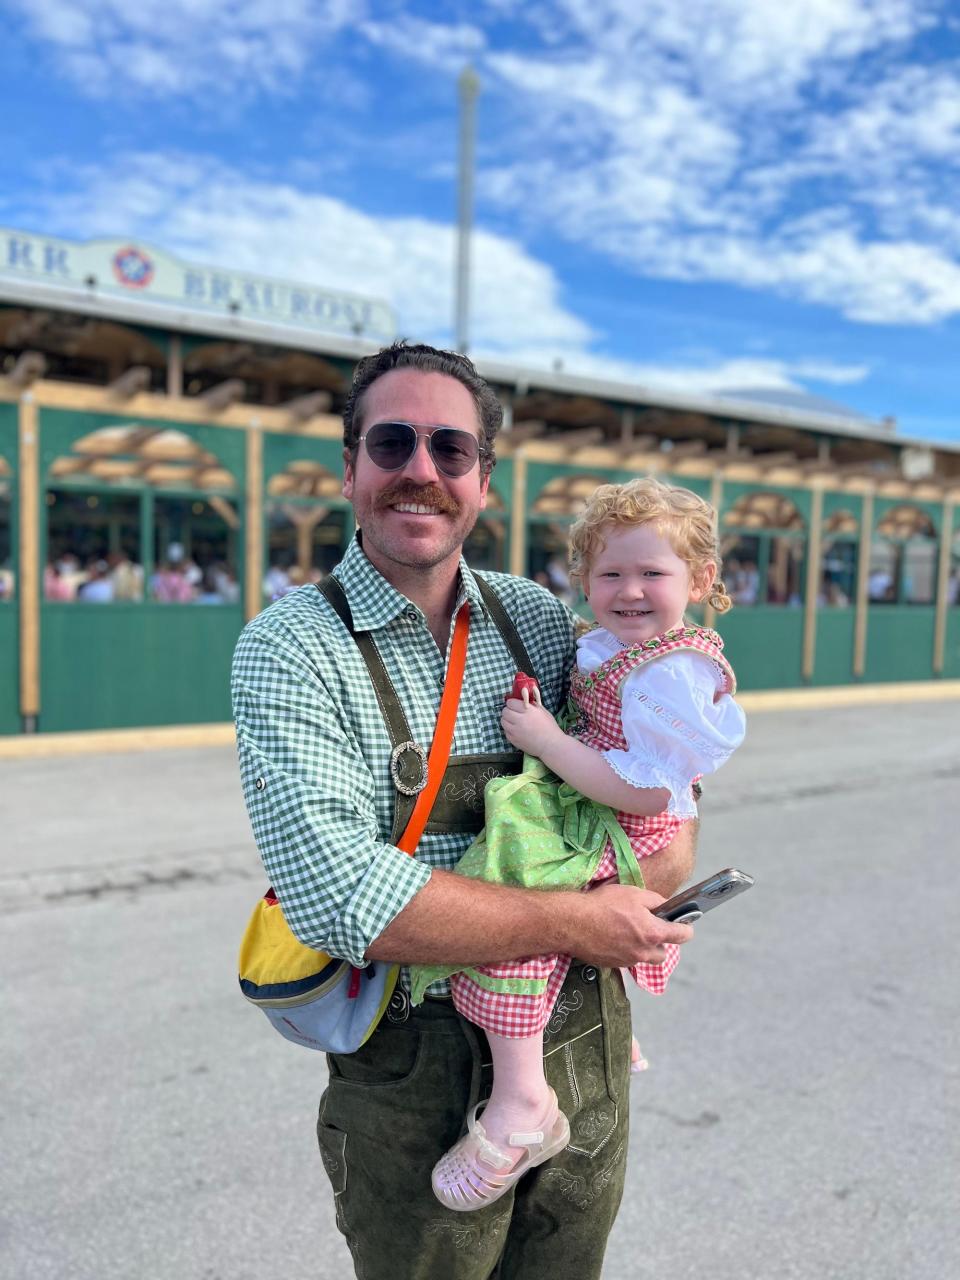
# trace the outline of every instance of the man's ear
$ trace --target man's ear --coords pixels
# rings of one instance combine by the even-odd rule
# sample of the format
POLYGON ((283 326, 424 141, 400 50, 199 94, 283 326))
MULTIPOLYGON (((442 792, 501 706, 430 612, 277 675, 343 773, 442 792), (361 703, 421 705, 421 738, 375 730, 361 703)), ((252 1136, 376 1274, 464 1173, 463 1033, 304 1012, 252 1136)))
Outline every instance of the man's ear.
POLYGON ((487 504, 487 499, 490 482, 490 474, 489 472, 481 476, 481 483, 479 509, 485 509, 487 504))
POLYGON ((342 488, 342 494, 347 500, 352 500, 354 481, 354 466, 351 451, 345 448, 343 451, 344 473, 342 488))

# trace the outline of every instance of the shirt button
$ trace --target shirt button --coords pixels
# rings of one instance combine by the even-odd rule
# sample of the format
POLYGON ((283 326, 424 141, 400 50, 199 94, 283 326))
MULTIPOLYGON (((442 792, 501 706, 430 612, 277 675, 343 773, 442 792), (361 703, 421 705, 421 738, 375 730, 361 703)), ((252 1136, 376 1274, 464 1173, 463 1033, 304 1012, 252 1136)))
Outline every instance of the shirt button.
POLYGON ((257 778, 255 782, 255 786, 258 791, 262 791, 265 789, 266 785, 265 779, 262 776, 257 778))
POLYGON ((445 678, 443 674, 438 676, 437 681, 438 686, 442 689, 445 683, 445 678))

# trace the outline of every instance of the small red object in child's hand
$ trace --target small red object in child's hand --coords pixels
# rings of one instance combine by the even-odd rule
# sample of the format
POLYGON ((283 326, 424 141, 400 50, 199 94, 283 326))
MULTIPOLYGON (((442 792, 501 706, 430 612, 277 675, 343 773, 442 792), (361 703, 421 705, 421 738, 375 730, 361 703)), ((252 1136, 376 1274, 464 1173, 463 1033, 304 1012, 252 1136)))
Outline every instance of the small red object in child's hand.
POLYGON ((517 672, 514 678, 514 682, 509 697, 517 699, 522 699, 524 690, 528 691, 532 702, 539 692, 539 687, 536 679, 522 672, 517 672))

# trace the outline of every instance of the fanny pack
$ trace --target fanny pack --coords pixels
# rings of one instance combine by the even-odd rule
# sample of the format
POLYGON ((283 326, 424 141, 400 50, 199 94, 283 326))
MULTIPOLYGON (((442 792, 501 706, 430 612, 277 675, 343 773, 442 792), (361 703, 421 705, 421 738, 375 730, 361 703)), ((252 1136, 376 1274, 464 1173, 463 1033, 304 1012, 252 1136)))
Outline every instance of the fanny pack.
MULTIPOLYGON (((255 906, 242 939, 239 960, 239 985, 247 1000, 263 1011, 276 1030, 288 1040, 321 1051, 342 1054, 355 1052, 375 1030, 396 986, 400 965, 377 962, 361 968, 300 943, 287 924, 272 887, 255 906)), ((432 809, 449 759, 465 664, 469 629, 469 603, 464 604, 457 615, 446 678, 434 735, 426 766, 426 776, 411 784, 403 779, 410 763, 404 756, 413 753, 414 742, 400 743, 390 760, 397 790, 416 796, 414 807, 396 847, 413 856, 432 809)), ((334 577, 323 583, 324 593, 343 618, 344 597, 334 577)), ((354 635, 368 664, 380 659, 369 636, 354 635)))

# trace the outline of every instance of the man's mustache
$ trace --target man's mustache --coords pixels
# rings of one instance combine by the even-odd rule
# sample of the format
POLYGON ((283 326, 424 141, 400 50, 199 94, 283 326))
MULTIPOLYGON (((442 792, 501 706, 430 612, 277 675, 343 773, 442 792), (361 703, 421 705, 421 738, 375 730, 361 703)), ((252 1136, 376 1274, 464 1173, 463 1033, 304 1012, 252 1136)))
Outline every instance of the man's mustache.
POLYGON ((392 507, 398 503, 409 503, 433 507, 443 514, 455 517, 460 514, 461 506, 451 495, 435 484, 418 485, 406 479, 382 491, 376 496, 375 509, 380 510, 392 507))

